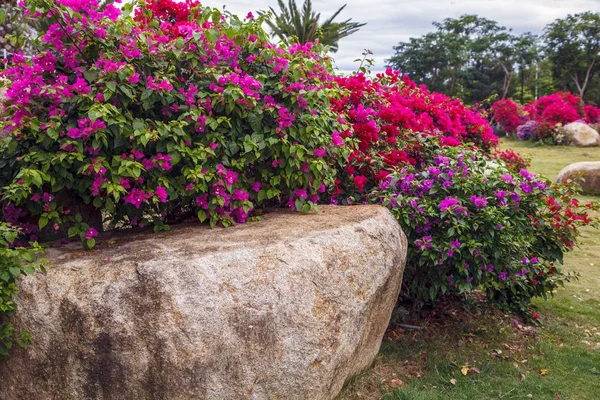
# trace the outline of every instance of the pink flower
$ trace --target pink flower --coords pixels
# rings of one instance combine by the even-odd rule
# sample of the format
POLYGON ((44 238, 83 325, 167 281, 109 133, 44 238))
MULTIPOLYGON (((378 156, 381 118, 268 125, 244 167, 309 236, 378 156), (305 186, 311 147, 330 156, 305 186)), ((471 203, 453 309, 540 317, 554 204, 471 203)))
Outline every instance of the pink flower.
POLYGON ((86 233, 84 237, 88 240, 94 237, 98 236, 98 233, 94 228, 90 228, 87 233, 86 233))
POLYGON ((324 157, 325 157, 327 153, 326 149, 322 148, 318 148, 314 150, 314 156, 319 158, 324 157))
POLYGON ((143 191, 139 189, 135 188, 128 193, 128 195, 123 198, 126 204, 127 203, 132 204, 135 208, 139 209, 142 203, 149 197, 151 197, 151 195, 147 194, 143 191))
POLYGON ((129 83, 134 84, 139 82, 139 77, 140 77, 139 73, 135 73, 127 78, 129 83))
POLYGON ((449 198, 446 198, 440 202, 440 211, 442 212, 446 212, 452 209, 453 207, 458 205, 459 203, 457 199, 448 197, 449 198))
POLYGON ((332 141, 335 146, 342 146, 344 143, 339 132, 335 131, 332 134, 332 141))
POLYGON ((165 187, 159 186, 157 186, 156 190, 155 188, 155 193, 157 197, 162 203, 166 203, 167 201, 168 195, 165 187))

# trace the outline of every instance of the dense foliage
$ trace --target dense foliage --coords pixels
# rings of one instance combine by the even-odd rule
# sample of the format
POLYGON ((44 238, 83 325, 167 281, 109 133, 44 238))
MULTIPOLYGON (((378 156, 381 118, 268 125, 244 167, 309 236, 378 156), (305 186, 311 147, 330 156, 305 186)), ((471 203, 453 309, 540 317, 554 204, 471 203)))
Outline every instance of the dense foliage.
POLYGON ((4 222, 0 222, 0 359, 6 357, 9 351, 16 343, 24 347, 30 342, 30 335, 26 332, 15 332, 13 326, 8 322, 8 318, 13 315, 16 309, 16 305, 13 298, 18 291, 16 284, 17 280, 23 276, 31 274, 38 270, 45 271, 44 264, 45 260, 38 257, 42 250, 36 243, 31 243, 31 247, 15 247, 14 245, 19 234, 18 229, 9 224, 4 222))
MULTIPOLYGON (((189 1, 154 0, 133 12, 133 5, 97 7, 96 0, 70 1, 29 0, 26 4, 31 16, 48 19, 48 29, 41 39, 45 49, 29 60, 18 56, 2 76, 9 81, 1 127, 4 138, 0 141, 0 194, 2 201, 2 220, 21 229, 6 239, 8 257, 36 260, 19 253, 26 241, 78 238, 90 249, 102 230, 149 226, 165 231, 171 223, 191 217, 222 226, 243 223, 267 207, 287 206, 307 213, 319 203, 350 204, 371 202, 388 206, 408 233, 411 256, 405 279, 409 295, 420 301, 434 301, 441 293, 484 289, 491 300, 523 310, 533 295, 545 295, 564 279, 559 267, 562 253, 573 246, 578 225, 590 222, 580 206, 570 201, 571 190, 552 186, 520 168, 527 162, 511 152, 494 152, 497 139, 483 114, 455 99, 420 86, 391 69, 371 80, 362 73, 346 77, 335 76, 320 44, 273 45, 261 27, 262 20, 249 15, 244 19, 189 1), (426 236, 431 236, 430 245, 422 246, 426 236)), ((10 280, 0 282, 9 299, 15 291, 10 280)))
POLYGON ((442 293, 452 292, 465 293, 477 288, 484 290, 489 298, 499 304, 517 307, 523 311, 528 309, 532 296, 544 296, 563 282, 565 278, 561 272, 562 253, 573 246, 577 227, 589 223, 584 207, 571 199, 574 194, 567 189, 551 185, 547 180, 534 175, 523 169, 517 172, 508 168, 502 163, 477 151, 451 147, 439 147, 438 142, 429 138, 422 143, 425 167, 407 166, 389 175, 380 185, 380 190, 375 192, 376 201, 388 206, 401 223, 410 241, 407 272, 410 279, 404 282, 413 296, 424 301, 432 301, 442 293))

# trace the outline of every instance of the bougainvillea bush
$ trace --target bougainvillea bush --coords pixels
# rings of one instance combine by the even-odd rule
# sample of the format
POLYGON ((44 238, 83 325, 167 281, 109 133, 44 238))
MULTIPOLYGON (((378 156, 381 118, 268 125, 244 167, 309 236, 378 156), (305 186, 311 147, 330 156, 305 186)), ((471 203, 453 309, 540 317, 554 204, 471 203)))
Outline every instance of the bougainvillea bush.
POLYGON ((44 237, 66 230, 69 236, 80 236, 90 248, 102 226, 102 217, 114 225, 153 226, 158 229, 188 213, 224 226, 247 220, 253 210, 261 205, 283 202, 303 211, 311 210, 324 188, 332 185, 335 169, 327 163, 345 159, 345 147, 334 143, 335 133, 345 129, 329 106, 329 99, 337 96, 330 87, 330 61, 311 50, 311 44, 281 48, 269 42, 266 34, 250 15, 245 21, 195 3, 180 4, 163 1, 138 8, 134 18, 131 4, 124 5, 122 12, 109 4, 102 13, 95 11, 95 1, 58 1, 58 8, 43 0, 28 1, 30 12, 54 21, 42 39, 48 49, 34 57, 32 63, 16 55, 13 66, 3 73, 13 83, 7 92, 7 110, 3 131, 10 136, 2 157, 1 185, 6 203, 37 223, 44 237), (165 3, 176 8, 173 18, 164 8, 165 3))
POLYGON ((522 117, 517 103, 509 99, 503 99, 495 102, 491 108, 490 113, 494 121, 502 126, 508 135, 513 135, 517 129, 517 128, 522 122, 522 117))
POLYGON ((417 139, 422 144, 426 158, 423 167, 407 166, 390 174, 372 194, 374 202, 386 205, 401 223, 409 239, 406 287, 413 297, 425 301, 432 301, 442 293, 454 292, 467 293, 476 288, 481 289, 496 303, 527 311, 532 297, 545 295, 564 282, 567 276, 562 273, 562 254, 574 246, 578 227, 590 223, 585 209, 594 205, 581 205, 572 199, 574 192, 568 188, 551 184, 547 180, 522 169, 518 172, 508 167, 501 161, 477 151, 458 147, 440 147, 437 141, 427 138, 417 139))
POLYGON ((548 144, 565 144, 565 136, 562 127, 572 122, 579 121, 584 122, 592 126, 600 122, 600 109, 592 105, 585 105, 579 96, 566 92, 559 92, 543 97, 524 106, 522 112, 516 103, 508 99, 501 100, 494 103, 490 110, 494 120, 504 126, 509 134, 516 133, 518 140, 530 140, 548 144))
MULTIPOLYGON (((579 225, 589 222, 581 208, 570 201, 571 191, 554 187, 521 169, 527 162, 513 153, 494 151, 498 140, 481 112, 438 93, 432 93, 390 69, 372 79, 361 73, 347 77, 335 76, 329 59, 320 45, 274 45, 251 13, 243 19, 190 1, 178 3, 170 0, 142 2, 135 12, 132 5, 98 7, 96 0, 27 0, 22 8, 33 17, 44 18, 49 28, 41 35, 44 50, 29 60, 16 55, 11 66, 1 74, 10 84, 6 91, 5 112, 0 123, 0 193, 3 222, 11 225, 11 235, 4 248, 17 255, 28 241, 79 238, 88 249, 94 246, 101 230, 150 226, 157 230, 168 230, 169 224, 191 218, 221 226, 244 223, 269 207, 288 207, 306 213, 320 203, 348 204, 371 203, 388 205, 410 237, 411 261, 405 276, 409 296, 431 302, 443 293, 484 288, 492 300, 523 309, 532 295, 544 295, 562 279, 559 262, 562 252, 571 247, 579 225), (510 243, 509 236, 520 233, 522 237, 510 243), (422 240, 431 235, 431 247, 422 240)), ((0 291, 14 283, 9 280, 0 280, 0 291)))

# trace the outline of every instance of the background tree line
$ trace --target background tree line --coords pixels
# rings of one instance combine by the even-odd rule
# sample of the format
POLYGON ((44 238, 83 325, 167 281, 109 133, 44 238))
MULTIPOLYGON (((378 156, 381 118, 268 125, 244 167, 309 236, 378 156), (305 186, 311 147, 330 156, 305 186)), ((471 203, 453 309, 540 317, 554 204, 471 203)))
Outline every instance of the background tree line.
POLYGON ((597 104, 600 100, 600 13, 585 12, 557 20, 546 26, 542 35, 536 35, 528 32, 518 35, 495 21, 474 15, 464 15, 459 18, 448 18, 440 22, 434 22, 434 31, 395 46, 395 53, 386 63, 390 66, 410 75, 415 82, 424 83, 431 90, 462 98, 467 103, 481 102, 493 96, 499 98, 511 97, 524 103, 559 90, 567 90, 580 95, 588 102, 597 104))

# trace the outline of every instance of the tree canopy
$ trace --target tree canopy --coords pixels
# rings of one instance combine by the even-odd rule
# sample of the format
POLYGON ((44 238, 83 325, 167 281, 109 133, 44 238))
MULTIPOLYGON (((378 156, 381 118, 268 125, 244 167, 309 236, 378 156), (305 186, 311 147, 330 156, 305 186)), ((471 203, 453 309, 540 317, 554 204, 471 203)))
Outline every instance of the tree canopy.
POLYGON ((470 103, 483 101, 493 96, 498 98, 515 97, 523 103, 532 100, 537 95, 541 96, 560 90, 568 90, 579 94, 587 101, 596 102, 600 100, 600 13, 586 12, 559 19, 548 25, 542 37, 528 32, 518 35, 495 21, 475 15, 464 15, 458 18, 449 18, 433 23, 434 30, 420 37, 412 38, 394 47, 395 53, 386 64, 409 75, 416 81, 425 84, 433 90, 439 91, 451 96, 457 96, 470 103))

